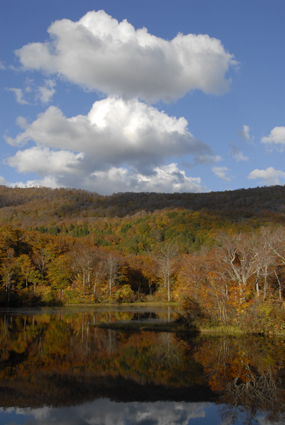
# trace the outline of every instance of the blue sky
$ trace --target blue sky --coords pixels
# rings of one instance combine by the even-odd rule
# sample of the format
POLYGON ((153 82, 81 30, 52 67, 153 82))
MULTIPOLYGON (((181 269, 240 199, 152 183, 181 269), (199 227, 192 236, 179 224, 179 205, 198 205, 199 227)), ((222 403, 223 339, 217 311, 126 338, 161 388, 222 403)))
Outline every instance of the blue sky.
POLYGON ((1 157, 0 184, 24 186, 74 187, 106 194, 129 191, 160 192, 187 192, 220 191, 285 183, 284 153, 285 147, 285 0, 175 0, 161 1, 107 0, 103 1, 45 0, 0 0, 1 48, 0 53, 1 93, 0 109, 1 157))

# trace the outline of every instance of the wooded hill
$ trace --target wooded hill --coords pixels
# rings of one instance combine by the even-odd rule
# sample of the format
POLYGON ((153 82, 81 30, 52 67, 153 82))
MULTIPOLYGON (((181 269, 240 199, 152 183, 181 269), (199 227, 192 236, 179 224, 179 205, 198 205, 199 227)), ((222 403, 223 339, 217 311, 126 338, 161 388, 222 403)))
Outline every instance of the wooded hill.
POLYGON ((0 192, 0 304, 5 305, 69 302, 119 302, 152 300, 181 301, 190 298, 185 305, 185 309, 214 323, 237 323, 245 326, 255 324, 254 328, 263 331, 285 331, 285 240, 285 208, 284 203, 285 187, 278 186, 274 187, 201 194, 186 194, 122 193, 106 196, 74 189, 20 188, 11 189, 1 186, 0 192), (262 320, 265 316, 269 319, 265 324, 262 320))
POLYGON ((119 193, 108 196, 103 196, 96 193, 78 189, 21 188, 9 188, 5 186, 0 186, 0 222, 25 229, 37 226, 58 225, 68 222, 75 223, 80 219, 89 223, 96 222, 98 218, 118 218, 156 212, 166 209, 185 209, 191 211, 202 211, 222 217, 227 217, 234 221, 238 221, 250 218, 266 218, 274 221, 283 222, 285 215, 285 186, 260 187, 249 189, 240 189, 232 191, 201 193, 175 193, 171 194, 161 193, 119 193))

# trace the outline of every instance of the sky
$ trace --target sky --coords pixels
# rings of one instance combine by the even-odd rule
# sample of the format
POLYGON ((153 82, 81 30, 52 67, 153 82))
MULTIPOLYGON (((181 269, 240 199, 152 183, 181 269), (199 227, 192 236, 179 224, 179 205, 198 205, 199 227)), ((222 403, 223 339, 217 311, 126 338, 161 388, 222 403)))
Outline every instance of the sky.
POLYGON ((120 192, 206 192, 285 184, 285 30, 285 0, 279 0, 110 0, 0 0, 0 184, 12 187, 46 186, 79 188, 105 195, 120 192))

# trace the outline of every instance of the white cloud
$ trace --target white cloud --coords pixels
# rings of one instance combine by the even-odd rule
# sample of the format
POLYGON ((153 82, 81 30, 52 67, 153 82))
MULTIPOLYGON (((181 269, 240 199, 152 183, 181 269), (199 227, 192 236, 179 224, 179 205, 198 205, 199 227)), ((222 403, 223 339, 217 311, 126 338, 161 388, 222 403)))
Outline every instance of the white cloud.
POLYGON ((229 182, 231 181, 229 177, 226 176, 226 172, 228 171, 228 168, 224 166, 225 167, 218 167, 216 166, 212 168, 212 170, 216 176, 217 175, 220 178, 227 182, 229 182))
MULTIPOLYGON (((29 126, 28 125, 26 118, 22 117, 23 116, 18 116, 16 120, 16 124, 23 129, 25 129, 29 126)), ((13 142, 10 143, 13 145, 13 142)))
POLYGON ((249 159, 248 157, 244 155, 240 149, 233 143, 231 146, 231 154, 232 156, 237 162, 242 161, 248 161, 249 159))
POLYGON ((151 175, 146 175, 122 168, 112 168, 106 172, 102 171, 92 173, 86 180, 85 187, 100 193, 110 194, 114 192, 124 192, 128 191, 135 192, 167 192, 171 193, 176 192, 203 192, 207 189, 203 186, 202 186, 200 178, 187 177, 184 171, 179 169, 177 164, 173 163, 168 165, 160 167, 155 167, 151 175))
POLYGON ((0 61, 0 70, 6 70, 6 68, 2 61, 0 61))
POLYGON ((22 182, 10 183, 9 185, 12 187, 26 188, 33 187, 46 187, 54 189, 60 187, 64 187, 64 185, 62 185, 58 184, 58 183, 54 177, 50 176, 47 176, 42 179, 30 180, 26 182, 22 182))
POLYGON ((285 126, 279 126, 281 127, 276 127, 271 131, 270 135, 261 139, 261 143, 265 143, 266 144, 279 146, 279 148, 282 152, 285 148, 285 126))
POLYGON ((9 186, 9 184, 4 177, 0 176, 0 185, 9 186))
POLYGON ((25 89, 26 94, 27 93, 31 93, 32 91, 32 87, 30 86, 26 86, 25 89))
POLYGON ((120 23, 102 10, 97 12, 89 12, 76 23, 66 19, 54 22, 49 28, 50 40, 44 43, 30 43, 15 52, 24 68, 40 70, 50 74, 60 74, 70 81, 91 90, 95 90, 112 95, 120 95, 126 98, 138 97, 149 102, 154 102, 160 100, 169 101, 185 95, 188 91, 198 89, 207 93, 220 94, 229 90, 230 80, 225 79, 225 75, 229 68, 236 65, 233 54, 226 52, 220 40, 211 38, 207 35, 179 34, 172 40, 168 41, 152 35, 148 33, 146 28, 136 30, 132 25, 125 20, 120 23))
POLYGON ((74 167, 84 157, 83 153, 75 154, 69 151, 52 151, 45 147, 36 146, 29 149, 17 152, 14 156, 7 159, 7 163, 12 167, 16 168, 18 172, 28 173, 32 171, 40 175, 53 174, 63 175, 70 173, 74 174, 76 171, 74 167))
POLYGON ((250 130, 249 126, 245 125, 244 125, 242 130, 239 130, 238 133, 239 136, 249 143, 254 139, 250 136, 250 130))
POLYGON ((8 91, 14 92, 16 99, 17 103, 22 104, 29 104, 23 97, 23 93, 22 89, 16 88, 7 88, 8 91))
POLYGON ((54 80, 48 79, 45 80, 43 85, 37 87, 31 79, 27 79, 25 85, 23 89, 17 88, 7 88, 7 90, 14 92, 16 97, 16 101, 21 104, 31 104, 34 100, 35 102, 39 101, 43 104, 50 102, 52 98, 56 91, 54 87, 55 87, 56 83, 54 80), (24 97, 24 91, 29 97, 29 103, 24 97), (33 98, 32 95, 30 95, 33 94, 33 98))
POLYGON ((9 187, 18 187, 22 188, 35 187, 43 187, 58 188, 59 185, 56 181, 54 177, 48 176, 40 180, 29 180, 26 182, 18 182, 12 183, 7 181, 4 177, 0 176, 0 185, 3 185, 9 187))
POLYGON ((203 154, 201 155, 197 155, 197 157, 195 159, 195 163, 198 164, 198 163, 201 164, 209 165, 211 164, 220 162, 222 159, 223 158, 219 155, 208 154, 208 155, 203 154))
POLYGON ((188 131, 186 119, 172 117, 136 99, 128 100, 109 98, 95 102, 87 116, 80 115, 67 119, 58 108, 51 106, 30 125, 25 118, 19 116, 16 123, 25 130, 14 139, 4 136, 7 142, 15 146, 23 146, 29 141, 35 142, 36 146, 20 150, 13 156, 6 159, 6 163, 21 173, 35 172, 41 178, 30 182, 30 185, 45 185, 40 176, 51 180, 50 186, 80 187, 102 193, 111 193, 119 191, 137 191, 173 192, 186 191, 197 192, 206 190, 199 177, 189 177, 174 163, 166 165, 174 157, 192 156, 194 163, 214 162, 219 159, 213 155, 208 145, 198 140, 188 131))
POLYGON ((111 194, 117 192, 166 192, 170 193, 177 192, 203 192, 207 189, 202 185, 200 177, 188 177, 183 169, 181 171, 175 163, 164 166, 154 168, 151 173, 145 174, 139 173, 134 169, 129 169, 121 167, 112 167, 105 171, 97 171, 91 172, 82 160, 80 169, 79 164, 80 154, 76 155, 69 152, 65 152, 61 151, 57 152, 50 151, 46 148, 40 149, 38 153, 36 147, 22 152, 19 152, 13 157, 8 160, 10 165, 16 168, 20 172, 26 172, 31 171, 43 176, 43 178, 10 184, 12 186, 25 187, 42 186, 55 188, 58 187, 73 187, 82 188, 104 194, 111 194))
MULTIPOLYGON (((156 166, 165 165, 170 157, 174 156, 181 157, 185 155, 193 155, 196 163, 205 157, 209 158, 214 157, 208 145, 194 138, 187 128, 187 119, 170 117, 166 114, 135 99, 127 101, 114 98, 108 98, 103 100, 95 102, 87 116, 80 115, 67 119, 58 108, 51 106, 33 122, 29 125, 22 117, 17 121, 26 129, 14 139, 4 136, 9 144, 22 146, 29 141, 33 141, 37 144, 56 149, 69 150, 86 154, 84 158, 85 167, 90 167, 94 170, 101 170, 128 165, 144 173, 156 166)), ((23 159, 23 153, 18 154, 7 161, 15 166, 16 162, 23 159)), ((27 153, 29 157, 32 151, 30 148, 27 153)), ((24 167, 24 163, 16 166, 24 167)))
POLYGON ((53 95, 54 95, 56 91, 54 88, 54 87, 56 84, 54 80, 52 80, 48 79, 50 80, 45 80, 45 85, 43 86, 38 87, 38 91, 36 95, 36 99, 38 99, 42 102, 40 103, 46 103, 50 102, 53 95))
POLYGON ((265 184, 272 185, 277 185, 281 184, 279 179, 280 178, 284 180, 285 178, 285 172, 279 170, 275 170, 273 167, 269 167, 265 170, 262 170, 256 169, 251 172, 248 177, 250 179, 259 179, 265 183, 265 184))

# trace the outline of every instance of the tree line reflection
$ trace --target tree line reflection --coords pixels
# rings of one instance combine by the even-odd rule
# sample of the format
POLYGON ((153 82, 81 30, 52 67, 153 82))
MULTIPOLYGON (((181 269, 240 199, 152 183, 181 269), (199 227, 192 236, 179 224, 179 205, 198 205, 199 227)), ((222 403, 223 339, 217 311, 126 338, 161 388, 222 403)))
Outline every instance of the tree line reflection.
POLYGON ((171 400, 184 401, 214 401, 221 406, 221 414, 228 423, 235 423, 241 411, 245 412, 247 423, 253 423, 255 417, 263 411, 270 422, 285 421, 285 341, 276 338, 251 336, 233 337, 210 337, 202 336, 188 338, 183 335, 148 332, 119 332, 97 328, 92 325, 99 321, 131 320, 136 318, 132 312, 99 312, 26 315, 15 315, 5 314, 0 317, 0 407, 39 407, 45 405, 74 405, 101 397, 127 402, 132 400, 143 401, 171 400))
POLYGON ((254 336, 244 336, 239 338, 231 337, 225 337, 217 339, 203 338, 196 351, 194 357, 196 361, 203 365, 205 374, 212 390, 217 391, 220 395, 218 403, 222 404, 222 416, 230 423, 235 423, 240 412, 246 413, 246 423, 253 423, 255 417, 261 412, 265 412, 269 421, 285 423, 285 393, 284 389, 285 367, 285 342, 281 339, 254 336))

